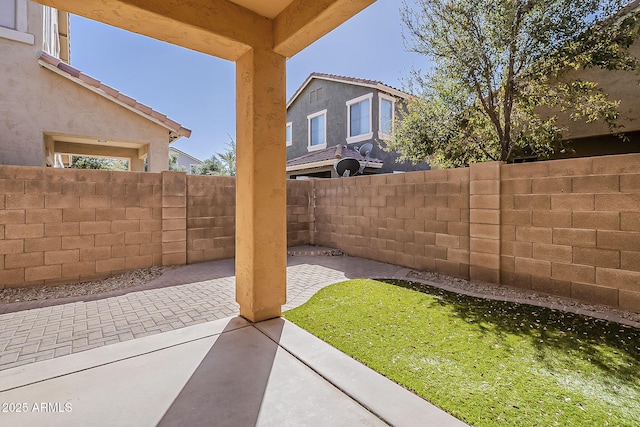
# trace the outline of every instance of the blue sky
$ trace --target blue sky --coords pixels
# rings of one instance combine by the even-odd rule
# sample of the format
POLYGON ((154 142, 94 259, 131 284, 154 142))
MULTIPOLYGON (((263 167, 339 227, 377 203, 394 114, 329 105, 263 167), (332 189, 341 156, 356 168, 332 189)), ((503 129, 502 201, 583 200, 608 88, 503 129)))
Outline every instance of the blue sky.
MULTIPOLYGON (((235 65, 230 62, 164 43, 79 17, 73 16, 71 20, 71 62, 75 67, 176 120, 193 131, 191 138, 183 138, 172 145, 203 160, 215 153, 224 151, 230 135, 235 138, 235 65)), ((412 68, 422 68, 427 63, 423 57, 405 50, 402 38, 402 27, 399 10, 402 3, 398 0, 379 0, 368 8, 288 61, 287 66, 287 96, 290 97, 312 71, 378 80, 402 89, 402 80, 412 68)))

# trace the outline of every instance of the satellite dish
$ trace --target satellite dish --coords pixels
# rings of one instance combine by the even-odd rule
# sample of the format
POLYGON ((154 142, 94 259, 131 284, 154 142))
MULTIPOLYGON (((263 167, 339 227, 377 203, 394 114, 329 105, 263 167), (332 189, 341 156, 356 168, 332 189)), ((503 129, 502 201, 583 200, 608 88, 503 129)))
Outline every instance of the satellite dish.
POLYGON ((358 150, 359 152, 363 157, 367 158, 371 152, 373 148, 373 144, 371 143, 365 143, 367 144, 363 144, 358 150))
POLYGON ((360 162, 353 158, 344 158, 335 164, 335 169, 337 173, 340 177, 347 177, 356 175, 360 170, 360 162))
POLYGON ((369 156, 373 148, 373 144, 371 143, 366 143, 361 146, 358 150, 359 153, 364 157, 365 157, 365 162, 360 168, 358 173, 363 174, 365 169, 368 165, 369 156))

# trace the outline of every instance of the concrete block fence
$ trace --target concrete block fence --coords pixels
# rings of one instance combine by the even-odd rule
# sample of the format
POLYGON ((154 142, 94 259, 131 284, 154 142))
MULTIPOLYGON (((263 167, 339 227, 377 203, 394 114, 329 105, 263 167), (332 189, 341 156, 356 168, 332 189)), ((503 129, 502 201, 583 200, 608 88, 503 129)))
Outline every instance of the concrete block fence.
MULTIPOLYGON (((316 244, 337 248, 348 254, 407 267, 525 288, 640 311, 640 154, 623 155, 508 165, 496 162, 473 165, 469 168, 324 180, 288 181, 287 198, 288 246, 316 244)), ((175 172, 143 173, 49 169, 25 167, 0 166, 0 287, 49 285, 101 277, 128 270, 156 265, 188 264, 234 257, 235 246, 235 178, 195 176, 175 172)))

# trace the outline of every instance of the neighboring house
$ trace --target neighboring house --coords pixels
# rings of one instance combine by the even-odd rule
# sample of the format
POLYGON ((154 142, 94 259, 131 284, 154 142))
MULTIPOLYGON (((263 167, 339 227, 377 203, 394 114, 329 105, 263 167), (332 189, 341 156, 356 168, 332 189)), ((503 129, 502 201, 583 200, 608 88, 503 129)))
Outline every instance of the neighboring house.
POLYGON ((411 95, 377 81, 317 73, 312 73, 287 103, 287 123, 286 134, 287 156, 287 178, 295 178, 301 176, 328 178, 337 176, 334 167, 336 162, 345 157, 355 157, 365 168, 364 173, 387 173, 429 169, 428 164, 397 163, 398 154, 384 151, 381 146, 393 133, 394 120, 402 110, 404 103, 411 95), (366 159, 356 150, 367 143, 373 143, 373 149, 366 159))
POLYGON ((173 147, 169 147, 169 154, 175 154, 177 158, 176 164, 177 166, 185 168, 188 174, 192 173, 194 167, 202 165, 203 161, 196 158, 188 154, 173 147))
POLYGON ((67 162, 70 155, 77 155, 124 159, 129 161, 130 170, 143 171, 147 162, 147 171, 156 172, 168 169, 168 148, 170 143, 181 137, 189 137, 191 132, 166 116, 70 66, 69 14, 26 0, 0 0, 0 50, 2 54, 0 71, 0 164, 31 166, 57 166, 67 162))
MULTIPOLYGON (((635 71, 610 70, 594 67, 569 72, 567 77, 571 79, 577 79, 596 82, 603 91, 608 94, 611 100, 619 101, 619 117, 618 124, 623 126, 619 131, 624 132, 628 140, 623 142, 618 136, 612 135, 607 125, 601 120, 592 123, 576 122, 570 120, 567 113, 559 115, 558 124, 567 128, 566 139, 571 140, 571 146, 576 153, 557 154, 552 158, 579 157, 633 153, 640 152, 640 77, 635 71)), ((640 13, 640 2, 637 0, 624 7, 617 15, 621 16, 631 13, 640 13)), ((640 58, 640 40, 636 40, 634 44, 630 47, 630 51, 635 57, 640 58)))

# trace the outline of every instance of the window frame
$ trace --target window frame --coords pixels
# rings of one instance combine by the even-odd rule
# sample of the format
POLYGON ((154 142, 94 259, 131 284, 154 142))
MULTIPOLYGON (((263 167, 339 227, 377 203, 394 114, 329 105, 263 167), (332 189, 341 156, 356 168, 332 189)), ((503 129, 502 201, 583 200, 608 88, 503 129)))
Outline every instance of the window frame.
POLYGON ((373 103, 373 93, 369 93, 347 101, 346 100, 347 116, 347 127, 346 140, 347 144, 350 144, 360 142, 367 140, 371 140, 373 137, 373 131, 372 127, 373 123, 372 119, 373 103), (362 102, 367 100, 369 101, 369 130, 368 132, 353 136, 351 136, 351 107, 362 102))
POLYGON ((60 58, 60 48, 61 50, 59 35, 59 15, 57 9, 47 6, 43 6, 43 43, 42 50, 51 55, 57 58, 60 58))
POLYGON ((286 129, 291 129, 290 132, 290 139, 287 139, 285 130, 285 142, 286 146, 292 146, 293 138, 293 131, 292 122, 288 122, 287 124, 286 122, 286 129))
POLYGON ((31 45, 35 45, 35 36, 31 34, 27 33, 28 29, 28 0, 15 0, 16 15, 15 18, 15 28, 13 29, 5 27, 0 27, 0 38, 16 41, 31 45))
POLYGON ((390 95, 383 93, 378 93, 378 106, 379 104, 378 113, 378 138, 383 140, 387 140, 391 139, 394 131, 395 119, 395 112, 397 99, 390 95), (391 133, 387 133, 383 132, 382 119, 383 118, 382 111, 382 107, 383 103, 382 100, 391 101, 391 133))
POLYGON ((321 150, 327 148, 327 109, 326 109, 313 113, 307 116, 308 124, 308 146, 307 148, 309 152, 321 150), (319 117, 324 115, 324 142, 320 144, 314 145, 311 144, 311 121, 315 118, 319 117))

